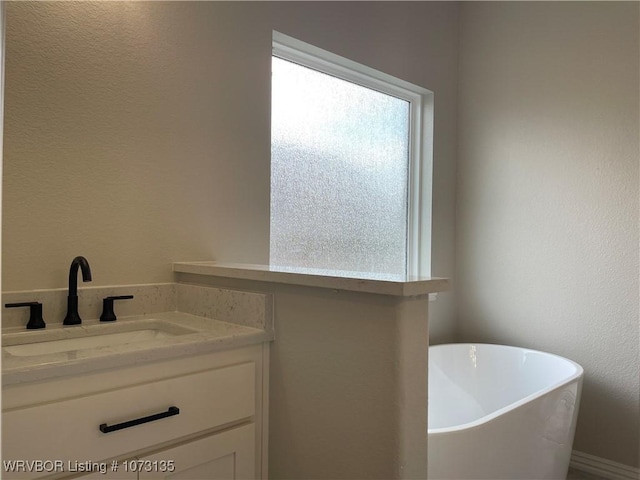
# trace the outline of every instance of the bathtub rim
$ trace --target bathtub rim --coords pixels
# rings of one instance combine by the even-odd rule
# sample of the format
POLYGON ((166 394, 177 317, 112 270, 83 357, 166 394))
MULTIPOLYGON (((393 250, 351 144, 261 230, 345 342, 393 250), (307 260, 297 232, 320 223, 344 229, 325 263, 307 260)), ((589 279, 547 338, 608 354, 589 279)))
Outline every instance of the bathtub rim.
POLYGON ((463 346, 467 347, 478 346, 486 346, 509 350, 518 350, 524 352, 531 352, 549 356, 565 362, 571 365, 575 368, 575 372, 561 382, 549 386, 524 397, 506 406, 492 412, 476 420, 448 427, 432 428, 428 427, 427 431, 428 435, 433 435, 451 433, 478 427, 487 423, 523 405, 574 382, 578 382, 578 394, 581 390, 584 373, 583 367, 575 361, 559 355, 529 348, 508 345, 487 343, 448 343, 429 346, 429 351, 433 348, 456 346, 463 346))

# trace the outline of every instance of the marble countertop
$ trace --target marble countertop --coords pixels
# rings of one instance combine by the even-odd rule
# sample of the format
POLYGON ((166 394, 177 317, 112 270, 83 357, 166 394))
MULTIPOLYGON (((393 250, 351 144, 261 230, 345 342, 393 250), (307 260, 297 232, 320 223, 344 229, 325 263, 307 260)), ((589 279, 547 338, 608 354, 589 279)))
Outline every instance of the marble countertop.
POLYGON ((13 345, 44 341, 43 335, 49 340, 62 340, 94 334, 101 329, 109 329, 108 334, 150 328, 161 323, 168 332, 172 329, 181 334, 127 344, 102 346, 62 352, 23 356, 13 355, 2 348, 2 386, 7 386, 48 379, 140 364, 185 356, 203 354, 273 340, 275 334, 271 331, 219 321, 179 312, 166 312, 122 318, 111 324, 102 324, 96 320, 85 321, 82 325, 66 327, 59 325, 47 326, 46 331, 38 330, 29 331, 22 328, 3 328, 3 347, 13 345))
POLYGON ((449 289, 449 280, 445 278, 422 277, 379 273, 357 272, 351 271, 285 267, 268 265, 240 264, 209 262, 177 262, 173 264, 174 272, 277 283, 379 294, 405 297, 424 295, 445 291, 449 289))

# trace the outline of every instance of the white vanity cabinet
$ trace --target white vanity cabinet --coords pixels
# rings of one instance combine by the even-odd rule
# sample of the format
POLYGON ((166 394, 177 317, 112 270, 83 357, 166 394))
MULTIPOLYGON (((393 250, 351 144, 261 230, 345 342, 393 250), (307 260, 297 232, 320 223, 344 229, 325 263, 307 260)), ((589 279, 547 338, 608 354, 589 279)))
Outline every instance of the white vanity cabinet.
POLYGON ((266 416, 268 343, 224 351, 149 364, 8 387, 4 389, 2 446, 3 460, 50 461, 45 471, 7 471, 6 466, 2 478, 65 478, 87 472, 82 478, 154 479, 159 478, 186 479, 243 479, 266 478, 266 416), (87 466, 92 464, 107 471, 91 473, 87 466))

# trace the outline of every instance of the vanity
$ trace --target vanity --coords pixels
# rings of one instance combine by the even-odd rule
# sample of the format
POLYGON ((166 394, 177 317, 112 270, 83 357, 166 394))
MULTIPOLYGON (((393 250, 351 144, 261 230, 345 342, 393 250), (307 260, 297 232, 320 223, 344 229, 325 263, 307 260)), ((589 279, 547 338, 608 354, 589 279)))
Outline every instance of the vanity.
MULTIPOLYGON (((2 449, 4 464, 3 478, 54 478, 137 479, 160 478, 254 479, 267 477, 267 426, 269 345, 273 337, 271 301, 268 295, 212 288, 166 285, 114 287, 118 290, 134 290, 139 306, 120 307, 124 311, 151 311, 133 316, 120 315, 116 322, 99 322, 94 314, 86 313, 82 325, 70 327, 49 323, 46 329, 29 331, 17 326, 3 329, 3 356, 2 449)), ((82 303, 92 305, 105 294, 104 287, 81 291, 82 303)), ((39 292, 45 306, 55 304, 56 292, 39 292)), ((5 294, 3 300, 28 293, 5 294)))

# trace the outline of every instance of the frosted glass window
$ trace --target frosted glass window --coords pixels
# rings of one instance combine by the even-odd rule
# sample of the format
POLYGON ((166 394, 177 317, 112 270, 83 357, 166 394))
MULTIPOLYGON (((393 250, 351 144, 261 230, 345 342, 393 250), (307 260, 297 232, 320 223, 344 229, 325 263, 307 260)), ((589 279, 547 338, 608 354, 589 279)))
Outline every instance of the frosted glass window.
POLYGON ((272 98, 270 262, 274 266, 315 268, 406 275, 407 263, 407 232, 410 132, 410 102, 373 90, 274 56, 272 60, 272 98))

